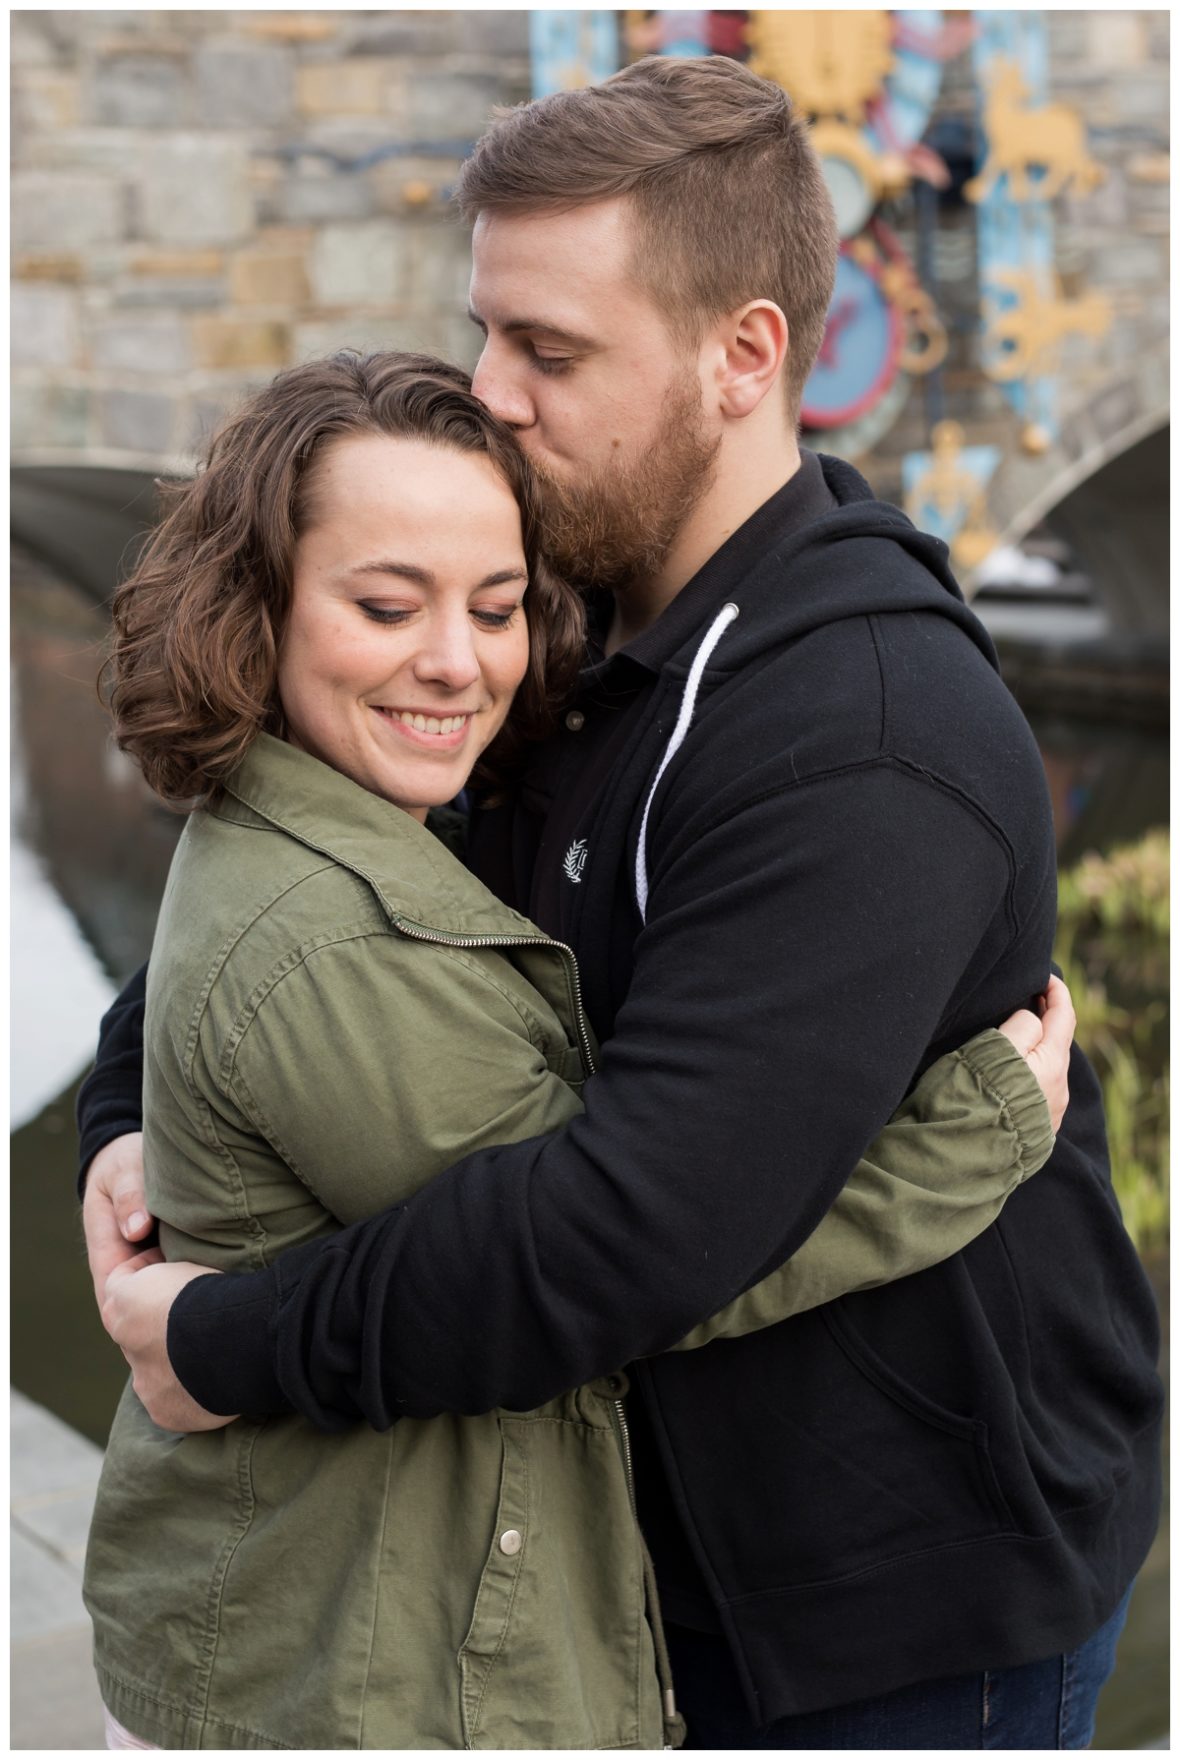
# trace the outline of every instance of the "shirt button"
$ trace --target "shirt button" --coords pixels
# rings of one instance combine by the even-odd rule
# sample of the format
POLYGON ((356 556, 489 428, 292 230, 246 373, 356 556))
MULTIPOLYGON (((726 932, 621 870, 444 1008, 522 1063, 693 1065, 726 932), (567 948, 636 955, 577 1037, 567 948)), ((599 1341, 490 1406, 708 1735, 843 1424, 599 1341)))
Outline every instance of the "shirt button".
POLYGON ((513 1556, 520 1551, 522 1544, 522 1537, 519 1531, 510 1528, 500 1536, 499 1545, 501 1552, 508 1556, 513 1556))
POLYGON ((578 732, 583 728, 585 721, 585 715, 582 711, 575 709, 569 712, 565 719, 565 725, 571 732, 578 732))

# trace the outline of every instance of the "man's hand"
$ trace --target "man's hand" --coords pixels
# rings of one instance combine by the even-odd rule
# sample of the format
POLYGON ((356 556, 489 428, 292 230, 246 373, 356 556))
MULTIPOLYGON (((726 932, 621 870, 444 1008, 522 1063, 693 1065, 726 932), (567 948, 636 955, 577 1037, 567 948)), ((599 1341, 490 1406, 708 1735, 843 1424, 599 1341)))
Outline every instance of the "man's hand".
POLYGON ((172 1432, 207 1431, 232 1423, 234 1415, 213 1415, 195 1403, 175 1376, 166 1350, 167 1320, 175 1297, 195 1277, 215 1274, 209 1268, 183 1263, 164 1264, 154 1248, 115 1266, 107 1278, 101 1305, 103 1324, 122 1351, 132 1371, 132 1386, 155 1425, 172 1432))
POLYGON ((144 1189, 142 1131, 114 1138, 93 1159, 89 1167, 82 1208, 87 1253, 97 1304, 102 1308, 108 1277, 117 1266, 129 1264, 140 1252, 139 1244, 150 1232, 154 1222, 147 1210, 144 1189))
POLYGON ((998 1028, 1024 1056, 1044 1093, 1049 1107, 1054 1135, 1058 1132, 1069 1101, 1068 1074, 1070 1051, 1076 1026, 1076 1017, 1068 988, 1060 978, 1051 975, 1043 1001, 1043 1012, 1039 1018, 1029 1010, 1018 1010, 998 1028))

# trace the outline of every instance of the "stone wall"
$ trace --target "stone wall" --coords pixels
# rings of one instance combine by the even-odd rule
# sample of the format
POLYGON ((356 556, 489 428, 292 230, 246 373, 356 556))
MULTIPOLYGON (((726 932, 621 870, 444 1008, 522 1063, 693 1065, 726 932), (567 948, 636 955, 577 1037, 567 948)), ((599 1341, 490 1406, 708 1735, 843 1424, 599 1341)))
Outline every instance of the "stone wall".
POLYGON ((226 404, 285 365, 346 345, 423 348, 472 364, 477 338, 465 315, 469 239, 444 200, 463 155, 497 104, 530 95, 525 12, 22 12, 12 13, 12 417, 15 454, 138 455, 153 461, 190 454, 226 404))
MULTIPOLYGON (((461 157, 496 105, 529 96, 527 12, 297 12, 13 12, 12 435, 16 457, 159 462, 190 456, 226 404, 285 365, 343 345, 429 348, 471 365, 477 337, 465 318, 468 237, 445 203, 461 157)), ((1099 426, 1125 427, 1139 380, 1160 394, 1168 318, 1168 13, 1048 12, 1051 94, 1080 110, 1108 179, 1096 193, 1056 203, 1058 257, 1068 294, 1102 289, 1116 315, 1108 337, 1065 346, 1065 407, 1093 406, 1099 426)), ((962 421, 972 441, 995 440, 1019 461, 1017 419, 977 365, 974 210, 940 207, 936 295, 952 326, 941 411, 962 421)), ((902 417, 866 464, 883 493, 898 493, 900 453, 926 444, 929 407, 916 382, 902 417)), ((976 107, 968 55, 948 65, 937 115, 968 120, 976 107)), ((912 247, 905 206, 891 217, 912 247)))

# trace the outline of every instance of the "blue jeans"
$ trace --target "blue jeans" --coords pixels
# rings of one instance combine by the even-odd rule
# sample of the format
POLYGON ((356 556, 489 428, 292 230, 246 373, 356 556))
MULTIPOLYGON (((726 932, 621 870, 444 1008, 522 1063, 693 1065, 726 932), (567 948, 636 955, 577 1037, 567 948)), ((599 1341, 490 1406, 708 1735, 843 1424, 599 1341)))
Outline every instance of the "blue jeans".
POLYGON ((1084 1749, 1091 1743, 1098 1695, 1113 1668, 1116 1643, 1126 1618, 1129 1593, 1113 1617, 1076 1651, 1041 1662, 929 1681, 826 1711, 783 1717, 764 1730, 754 1728, 724 1639, 670 1625, 667 1633, 678 1702, 688 1724, 687 1749, 855 1750, 888 1749, 1084 1749))

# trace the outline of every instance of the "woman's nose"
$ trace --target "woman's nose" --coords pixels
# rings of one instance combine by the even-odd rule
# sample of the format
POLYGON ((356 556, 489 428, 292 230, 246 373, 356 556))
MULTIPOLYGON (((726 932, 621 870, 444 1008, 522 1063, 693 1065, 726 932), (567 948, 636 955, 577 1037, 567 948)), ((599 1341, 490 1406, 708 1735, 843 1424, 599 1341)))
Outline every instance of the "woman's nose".
POLYGON ((480 668, 470 624, 465 613, 461 620, 446 620, 433 626, 414 662, 415 673, 422 681, 443 684, 448 690, 460 691, 468 687, 480 677, 480 668))

